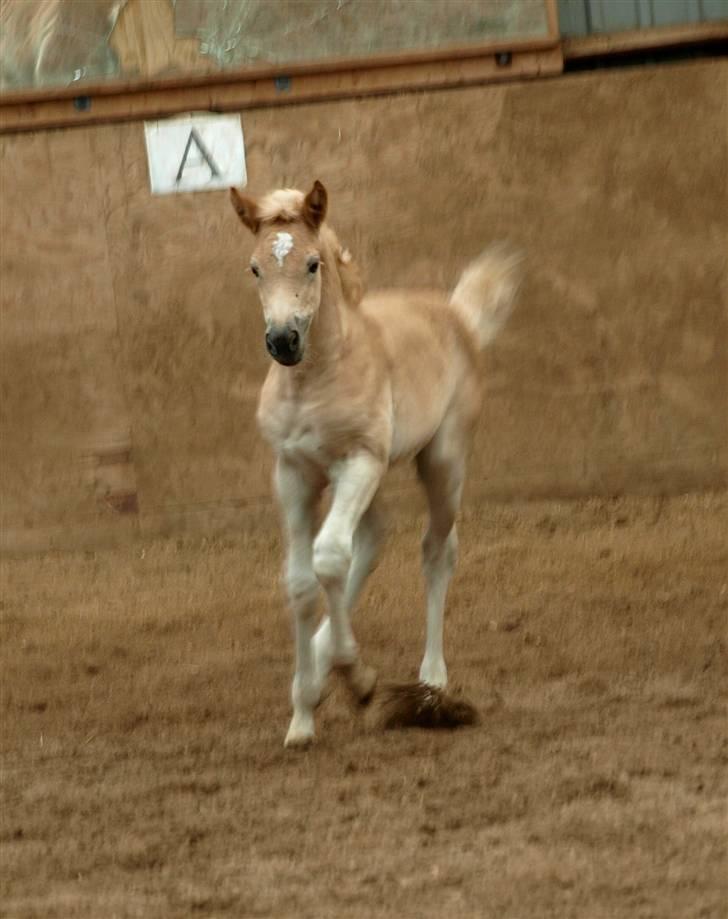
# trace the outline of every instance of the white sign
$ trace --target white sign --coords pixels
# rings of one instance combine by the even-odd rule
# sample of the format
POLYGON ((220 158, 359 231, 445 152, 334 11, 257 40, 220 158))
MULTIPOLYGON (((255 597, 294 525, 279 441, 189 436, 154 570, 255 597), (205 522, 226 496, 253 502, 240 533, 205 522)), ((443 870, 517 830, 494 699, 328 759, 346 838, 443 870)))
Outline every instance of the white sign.
POLYGON ((211 190, 232 186, 243 187, 247 182, 242 124, 239 115, 197 115, 144 123, 151 189, 154 194, 211 190))

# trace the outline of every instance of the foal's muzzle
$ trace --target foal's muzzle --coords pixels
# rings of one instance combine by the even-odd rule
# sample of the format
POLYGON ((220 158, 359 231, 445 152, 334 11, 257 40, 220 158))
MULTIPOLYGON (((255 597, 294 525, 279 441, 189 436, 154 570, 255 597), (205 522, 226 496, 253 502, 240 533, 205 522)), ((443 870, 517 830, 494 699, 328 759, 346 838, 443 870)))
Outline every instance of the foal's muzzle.
POLYGON ((285 366, 291 366, 299 363, 303 356, 303 347, 300 334, 296 329, 289 326, 279 327, 273 326, 267 332, 265 338, 267 350, 276 361, 285 366))

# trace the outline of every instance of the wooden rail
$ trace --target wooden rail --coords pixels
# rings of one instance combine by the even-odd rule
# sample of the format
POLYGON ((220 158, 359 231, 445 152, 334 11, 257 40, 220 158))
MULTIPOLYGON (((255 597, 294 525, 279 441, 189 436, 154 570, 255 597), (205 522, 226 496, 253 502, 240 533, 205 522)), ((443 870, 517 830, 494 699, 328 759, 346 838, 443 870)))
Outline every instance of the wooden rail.
POLYGON ((375 56, 332 59, 163 77, 143 80, 107 81, 69 86, 28 89, 0 94, 0 134, 164 117, 186 111, 220 112, 388 93, 405 90, 428 89, 531 78, 561 73, 563 64, 558 27, 557 0, 545 0, 547 33, 539 38, 503 40, 375 56))
POLYGON ((41 98, 30 101, 0 101, 0 134, 135 120, 154 119, 188 111, 221 112, 379 94, 405 90, 428 89, 531 78, 562 73, 563 63, 560 47, 529 51, 501 51, 453 60, 400 64, 361 69, 251 79, 240 77, 236 80, 195 82, 191 80, 176 86, 163 86, 141 90, 137 88, 116 93, 84 94, 53 99, 41 98))
POLYGON ((689 45, 708 44, 728 41, 728 19, 723 21, 686 24, 589 35, 581 37, 565 38, 562 42, 564 60, 574 60, 689 45))

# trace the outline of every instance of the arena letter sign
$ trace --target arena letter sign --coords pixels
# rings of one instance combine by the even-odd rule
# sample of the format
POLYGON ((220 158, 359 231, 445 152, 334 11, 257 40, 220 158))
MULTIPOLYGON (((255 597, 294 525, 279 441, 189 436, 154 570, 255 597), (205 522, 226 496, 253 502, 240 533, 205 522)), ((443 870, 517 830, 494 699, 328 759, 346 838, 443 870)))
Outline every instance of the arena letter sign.
POLYGON ((245 185, 247 181, 242 123, 239 115, 196 115, 145 123, 145 132, 151 191, 155 194, 212 190, 245 185))

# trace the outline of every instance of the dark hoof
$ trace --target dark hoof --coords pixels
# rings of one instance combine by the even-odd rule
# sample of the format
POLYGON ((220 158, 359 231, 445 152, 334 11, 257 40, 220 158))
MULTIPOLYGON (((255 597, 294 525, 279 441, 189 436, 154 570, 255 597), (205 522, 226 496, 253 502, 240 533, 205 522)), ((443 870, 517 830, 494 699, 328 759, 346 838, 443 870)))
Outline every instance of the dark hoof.
POLYGON ((336 668, 342 675, 353 698, 360 705, 367 705, 373 697, 376 687, 378 675, 375 669, 357 660, 351 664, 341 665, 336 668))

